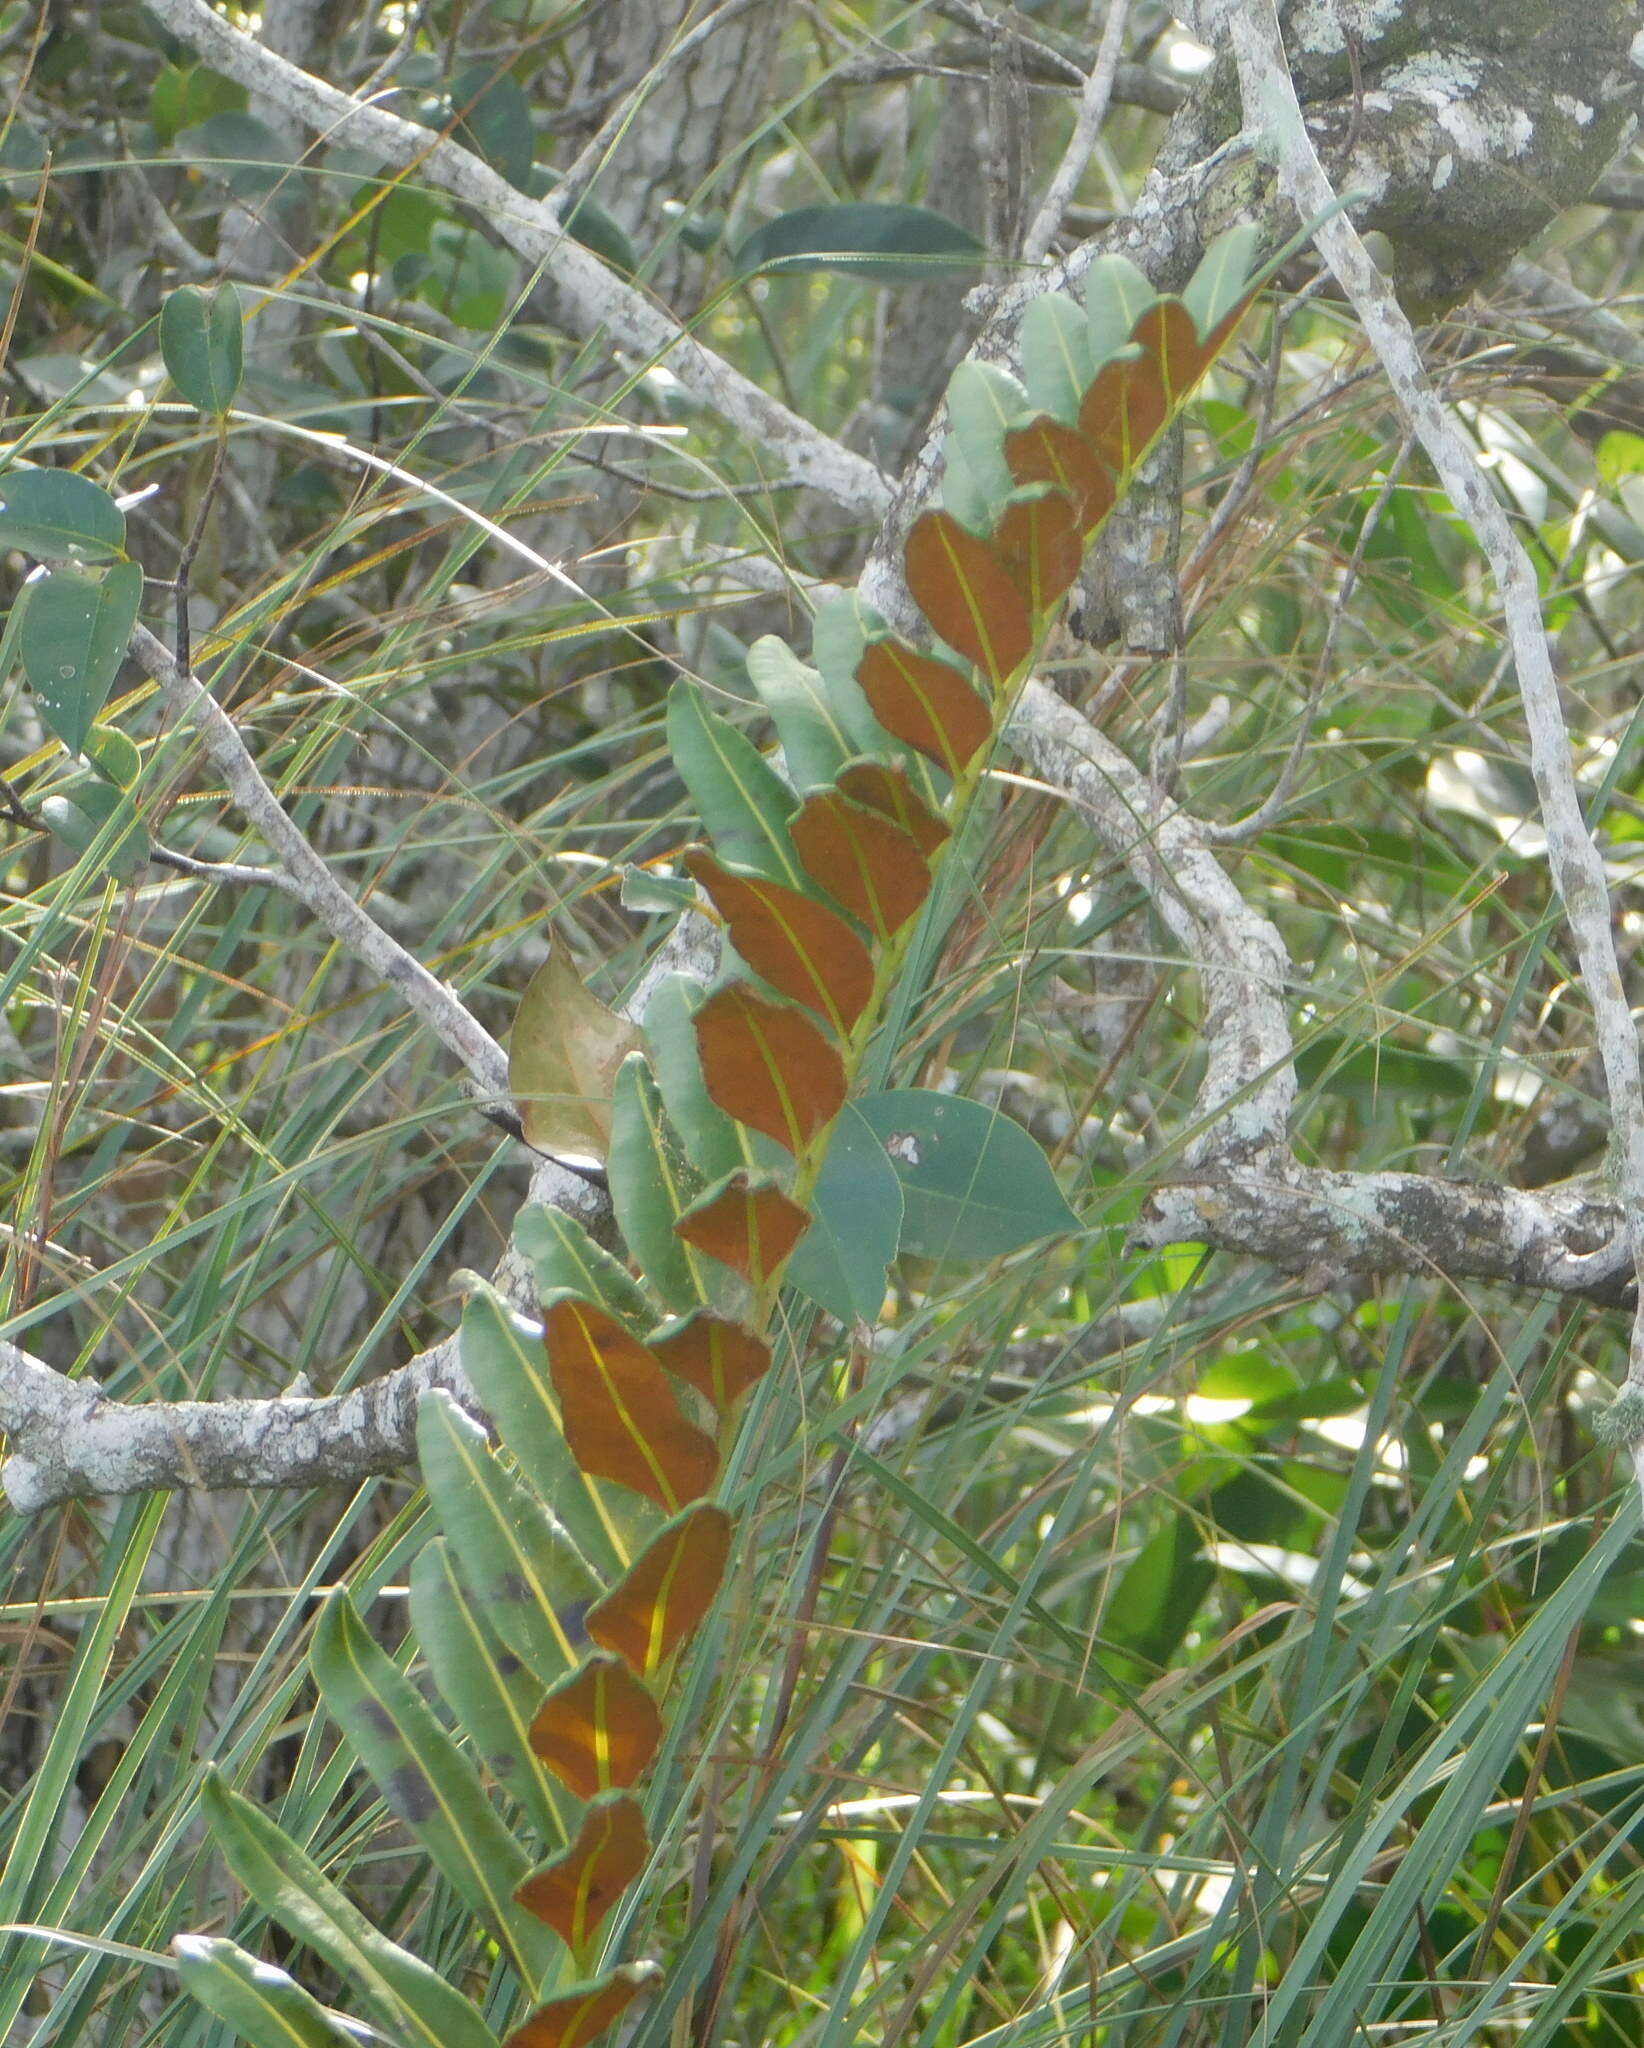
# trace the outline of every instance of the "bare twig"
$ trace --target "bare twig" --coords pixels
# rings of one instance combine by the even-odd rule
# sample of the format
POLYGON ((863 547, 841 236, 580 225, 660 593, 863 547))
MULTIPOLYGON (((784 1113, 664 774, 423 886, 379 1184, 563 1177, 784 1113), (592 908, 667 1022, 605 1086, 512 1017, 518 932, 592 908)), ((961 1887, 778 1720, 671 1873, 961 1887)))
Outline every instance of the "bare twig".
POLYGON ((1026 265, 1042 263, 1061 227, 1064 215, 1099 139, 1110 102, 1122 47, 1128 11, 1128 0, 1109 0, 1109 9, 1095 63, 1085 84, 1073 134, 1047 189, 1039 209, 1022 243, 1021 258, 1026 265))
POLYGON ((133 635, 132 652, 146 673, 159 684, 170 706, 199 730, 207 753, 245 816, 275 855, 300 899, 339 944, 392 988, 462 1063, 486 1096, 507 1098, 509 1069, 502 1048, 468 1011, 452 988, 440 981, 373 920, 340 885, 266 783, 232 721, 196 677, 180 669, 160 640, 139 624, 133 635))
POLYGON ((300 901, 306 901, 301 886, 282 869, 243 863, 203 861, 171 849, 156 845, 151 847, 148 857, 153 863, 166 867, 188 878, 219 886, 258 886, 270 888, 300 901))

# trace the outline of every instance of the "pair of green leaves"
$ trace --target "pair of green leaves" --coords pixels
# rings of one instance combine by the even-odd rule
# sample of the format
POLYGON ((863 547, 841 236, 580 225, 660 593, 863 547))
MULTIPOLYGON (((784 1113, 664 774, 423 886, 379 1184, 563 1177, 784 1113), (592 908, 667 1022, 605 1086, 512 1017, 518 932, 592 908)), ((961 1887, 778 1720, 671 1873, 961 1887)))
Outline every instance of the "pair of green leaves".
MULTIPOLYGON (((139 564, 126 558, 126 520, 114 496, 91 479, 68 469, 14 466, 0 474, 0 550, 17 549, 44 565, 28 581, 8 620, 3 650, 20 661, 43 722, 71 754, 82 754, 119 673, 141 605, 144 581, 139 564)), ((160 317, 160 343, 167 370, 182 395, 202 411, 220 417, 231 404, 243 370, 242 318, 235 290, 227 285, 213 294, 187 286, 167 296, 160 317)), ((95 830, 108 820, 95 789, 74 800, 95 830)), ((60 813, 72 842, 84 835, 67 813, 60 813)))

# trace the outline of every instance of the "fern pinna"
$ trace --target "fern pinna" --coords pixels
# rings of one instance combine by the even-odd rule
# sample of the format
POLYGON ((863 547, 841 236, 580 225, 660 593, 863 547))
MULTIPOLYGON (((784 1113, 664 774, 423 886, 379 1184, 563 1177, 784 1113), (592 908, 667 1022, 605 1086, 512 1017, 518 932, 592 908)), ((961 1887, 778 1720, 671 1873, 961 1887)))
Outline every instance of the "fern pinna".
MULTIPOLYGON (((273 1821, 215 1776, 202 1803, 248 1899, 349 1983, 368 2026, 402 2048, 495 2048, 503 2024, 508 2048, 583 2048, 661 1976, 654 1962, 612 1959, 608 1916, 652 1859, 642 1784, 664 1738, 669 1681, 724 1582, 737 1531, 716 1498, 746 1398, 772 1366, 785 1286, 846 1322, 876 1317, 897 1248, 935 1254, 1006 1250, 1075 1223, 1027 1134, 981 1107, 922 1090, 866 1088, 868 1058, 994 746, 1090 542, 1143 457, 1222 346, 1251 295, 1255 231, 1241 226, 1213 246, 1181 296, 1160 297, 1123 257, 1092 264, 1083 309, 1056 293, 1032 301, 1022 330, 1025 386, 999 369, 963 364, 950 386, 943 508, 922 514, 905 543, 905 581, 935 640, 915 647, 851 597, 818 614, 812 668, 769 639, 753 648, 748 667, 782 744, 784 775, 684 682, 668 705, 668 743, 711 840, 681 858, 728 939, 727 970, 711 993, 675 977, 655 993, 639 1050, 554 961, 524 1001, 512 1059, 526 1133, 543 1146, 604 1150, 626 1264, 557 1210, 526 1211, 516 1241, 537 1272, 542 1324, 526 1325, 488 1288, 474 1292, 462 1323, 462 1359, 501 1446, 446 1393, 423 1397, 418 1436, 426 1488, 441 1527, 410 1568, 410 1639, 449 1713, 442 1718, 338 1590, 317 1624, 311 1666, 325 1704, 384 1798, 494 1947, 487 2010, 373 1925, 273 1821), (977 1242, 945 1190, 1014 1173, 1005 1240, 977 1242), (588 1101, 588 1067, 617 1060, 606 1101, 588 1101)), ((355 2043, 360 2028, 226 1938, 178 1940, 186 1988, 252 2042, 355 2043)))

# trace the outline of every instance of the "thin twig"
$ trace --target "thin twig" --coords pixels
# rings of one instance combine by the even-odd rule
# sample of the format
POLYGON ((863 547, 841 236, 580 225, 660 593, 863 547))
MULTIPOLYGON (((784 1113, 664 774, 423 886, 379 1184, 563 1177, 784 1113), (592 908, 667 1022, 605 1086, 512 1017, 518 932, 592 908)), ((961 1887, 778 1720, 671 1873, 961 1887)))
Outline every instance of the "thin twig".
POLYGON ((207 752, 243 813, 277 858, 300 899, 345 950, 389 984, 458 1059, 486 1095, 507 1098, 509 1065, 502 1049, 447 984, 441 982, 367 914, 340 884, 280 803, 261 774, 235 726, 203 684, 177 664, 158 638, 139 624, 130 647, 140 666, 160 687, 168 703, 199 730, 207 752))
POLYGON ((1030 266, 1042 263, 1061 227, 1063 217, 1099 139, 1108 110, 1122 47, 1129 0, 1109 0, 1109 10, 1094 66, 1086 82, 1072 136, 1021 247, 1021 261, 1030 266))
POLYGON ((186 673, 192 670, 191 632, 188 611, 192 568, 205 534, 223 472, 227 441, 227 420, 219 420, 213 450, 212 462, 193 524, 179 555, 174 582, 174 629, 175 657, 178 667, 186 673))
POLYGON ((281 869, 243 863, 203 861, 169 848, 152 845, 148 855, 149 860, 192 879, 219 886, 255 886, 271 888, 301 902, 306 902, 302 887, 281 869))

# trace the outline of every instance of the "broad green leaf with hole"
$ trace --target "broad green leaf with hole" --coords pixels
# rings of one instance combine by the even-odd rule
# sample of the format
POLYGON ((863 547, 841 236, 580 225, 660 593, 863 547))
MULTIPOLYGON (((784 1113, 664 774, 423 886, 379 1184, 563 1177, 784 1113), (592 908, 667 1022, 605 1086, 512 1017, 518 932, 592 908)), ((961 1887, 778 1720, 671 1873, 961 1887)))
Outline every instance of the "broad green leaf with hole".
POLYGON ((226 282, 209 292, 195 286, 183 286, 169 293, 161 305, 159 329, 161 350, 167 372, 182 397, 202 412, 221 418, 231 405, 243 376, 243 314, 235 285, 226 282))
POLYGON ((24 608, 17 644, 20 659, 43 721, 71 753, 78 755, 119 674, 137 617, 143 583, 141 567, 125 561, 100 574, 61 566, 27 587, 21 601, 24 608))
POLYGON ((329 1595, 315 1627, 310 1662, 324 1704, 360 1757, 392 1812, 410 1829, 464 1903, 500 1939, 525 1981, 535 1984, 556 1958, 557 1946, 541 1925, 515 1905, 511 1895, 530 1863, 489 1801, 473 1761, 438 1721, 423 1696, 369 1633, 345 1589, 339 1587, 329 1595))
POLYGON ((804 876, 787 834, 786 822, 798 805, 794 794, 740 731, 709 708, 703 693, 694 683, 681 680, 668 693, 667 740, 674 762, 721 857, 733 859, 795 887, 804 887, 804 876))
POLYGON ((587 1609, 605 1590, 540 1498, 492 1451, 485 1433, 443 1388, 426 1390, 418 1404, 417 1446, 424 1482, 457 1558, 461 1576, 502 1642, 528 1665, 543 1687, 553 1684, 576 1663, 586 1646, 583 1622, 587 1609))
POLYGON ((16 549, 47 562, 75 560, 93 562, 112 560, 124 552, 126 527, 124 515, 110 494, 89 478, 67 469, 13 467, 0 472, 0 550, 16 549))
POLYGON ((361 2048, 361 2032, 342 2025, 324 2006, 277 1966, 257 1960, 228 1938, 183 1934, 172 1938, 179 1979, 184 1989, 201 2005, 233 2028, 236 2038, 255 2048, 361 2048))
POLYGON ((460 1331, 460 1354, 464 1370, 504 1442, 539 1495, 554 1504, 554 1512, 602 1580, 609 1584, 622 1575, 654 1525, 654 1519, 627 1495, 617 1495, 582 1474, 566 1442, 558 1398, 552 1387, 542 1329, 516 1315, 489 1284, 475 1280, 465 1306, 460 1331))
POLYGON ((813 1224, 792 1255, 784 1278, 849 1328, 855 1321, 877 1322, 884 1306, 887 1264, 896 1256, 902 1229, 903 1200, 900 1180, 875 1132, 852 1103, 845 1104, 833 1133, 811 1201, 813 1224))
POLYGON ((314 1859, 260 1807, 233 1790, 213 1765, 208 1765, 200 1793, 200 1808, 234 1876, 257 1906, 322 1958, 357 1990, 377 2025, 410 2048, 497 2048, 496 2038, 463 1995, 424 1962, 389 1939, 326 1876, 314 1859))
POLYGON ((976 1102, 923 1089, 897 1089, 868 1094, 854 1105, 883 1146, 900 1180, 904 1204, 901 1250, 933 1260, 999 1257, 1046 1237, 1075 1233, 1081 1226, 1057 1185, 1045 1155, 1029 1133, 1000 1112, 976 1102))
POLYGON ((519 1802, 535 1831, 548 1843, 568 1842, 575 1825, 572 1802, 536 1759, 529 1746, 528 1731, 543 1690, 530 1668, 505 1646, 489 1621, 487 1607, 471 1593, 458 1571, 452 1547, 445 1537, 425 1543, 411 1567, 409 1601, 411 1621, 440 1693, 505 1795, 519 1802))

